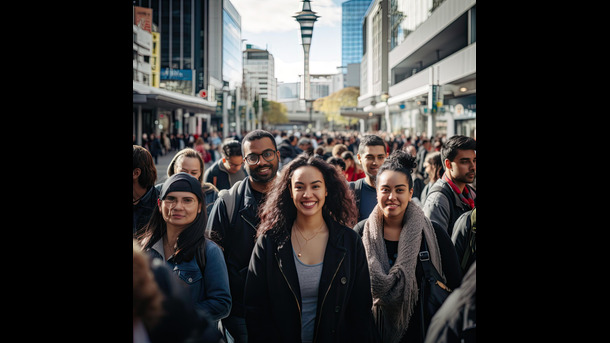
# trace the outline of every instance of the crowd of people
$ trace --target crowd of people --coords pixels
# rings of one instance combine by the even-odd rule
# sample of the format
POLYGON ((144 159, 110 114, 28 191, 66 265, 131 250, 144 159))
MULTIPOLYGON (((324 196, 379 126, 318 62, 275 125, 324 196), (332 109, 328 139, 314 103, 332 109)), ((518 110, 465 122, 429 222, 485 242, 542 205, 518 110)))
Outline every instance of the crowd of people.
POLYGON ((177 150, 167 170, 168 179, 155 186, 157 174, 154 152, 154 136, 144 145, 133 145, 134 323, 134 342, 475 342, 476 336, 476 140, 465 136, 415 138, 374 133, 332 133, 317 135, 256 130, 220 141, 209 136, 192 138, 192 146, 170 143, 168 151, 177 150), (441 286, 450 291, 448 298, 432 312, 427 305, 427 282, 424 269, 431 265, 437 272, 441 286), (215 159, 206 171, 206 157, 215 159))

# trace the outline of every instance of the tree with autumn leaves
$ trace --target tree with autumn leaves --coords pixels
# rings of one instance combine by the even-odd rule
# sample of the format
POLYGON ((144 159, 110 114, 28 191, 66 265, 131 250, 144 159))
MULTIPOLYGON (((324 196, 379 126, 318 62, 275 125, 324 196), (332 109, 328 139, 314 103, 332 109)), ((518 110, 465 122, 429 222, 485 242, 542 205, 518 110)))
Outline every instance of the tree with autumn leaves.
POLYGON ((328 122, 332 121, 336 124, 341 125, 351 125, 357 123, 359 119, 340 116, 340 111, 341 107, 358 107, 358 97, 360 94, 358 87, 346 87, 325 97, 317 99, 313 102, 314 110, 324 114, 328 122))
MULTIPOLYGON (((316 99, 313 104, 314 111, 323 113, 328 122, 332 121, 337 125, 352 125, 358 122, 357 118, 342 117, 340 113, 341 107, 358 107, 358 97, 360 94, 358 87, 346 87, 325 97, 316 99)), ((263 98, 262 103, 263 114, 262 116, 263 128, 270 124, 277 124, 288 123, 287 110, 285 105, 281 103, 267 100, 263 98)), ((258 109, 258 98, 253 103, 254 110, 258 109)))

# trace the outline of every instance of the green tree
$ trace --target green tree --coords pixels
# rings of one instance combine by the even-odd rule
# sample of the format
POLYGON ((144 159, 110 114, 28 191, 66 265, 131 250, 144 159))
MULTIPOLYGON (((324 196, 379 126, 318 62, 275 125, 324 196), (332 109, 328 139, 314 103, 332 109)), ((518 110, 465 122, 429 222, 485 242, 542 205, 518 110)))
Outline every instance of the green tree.
MULTIPOLYGON (((287 110, 284 104, 262 98, 262 110, 263 108, 262 121, 263 125, 261 126, 264 128, 269 124, 275 124, 288 123, 287 110)), ((258 111, 258 98, 253 102, 253 106, 256 111, 258 111)))

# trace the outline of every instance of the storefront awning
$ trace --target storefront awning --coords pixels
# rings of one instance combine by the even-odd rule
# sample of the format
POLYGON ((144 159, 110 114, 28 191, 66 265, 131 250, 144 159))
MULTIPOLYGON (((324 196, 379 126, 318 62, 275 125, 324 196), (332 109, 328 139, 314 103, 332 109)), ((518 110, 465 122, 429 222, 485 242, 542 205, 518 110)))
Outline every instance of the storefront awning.
POLYGON ((217 104, 216 101, 210 101, 202 98, 173 92, 166 90, 153 87, 133 81, 133 104, 136 105, 140 104, 146 107, 159 107, 173 109, 181 108, 189 112, 204 113, 215 113, 217 104))

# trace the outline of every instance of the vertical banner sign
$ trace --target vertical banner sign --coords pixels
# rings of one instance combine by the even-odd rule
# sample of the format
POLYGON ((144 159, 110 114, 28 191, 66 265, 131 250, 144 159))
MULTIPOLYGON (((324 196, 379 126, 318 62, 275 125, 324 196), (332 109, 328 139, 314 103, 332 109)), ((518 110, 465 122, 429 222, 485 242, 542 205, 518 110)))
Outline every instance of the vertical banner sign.
POLYGON ((152 33, 152 8, 146 8, 134 6, 134 24, 140 28, 147 31, 147 32, 152 33))

